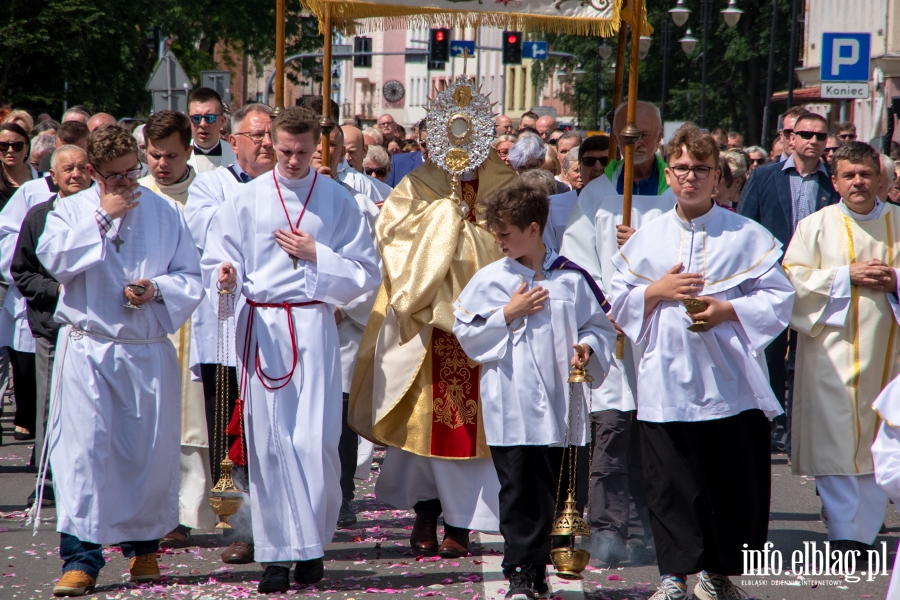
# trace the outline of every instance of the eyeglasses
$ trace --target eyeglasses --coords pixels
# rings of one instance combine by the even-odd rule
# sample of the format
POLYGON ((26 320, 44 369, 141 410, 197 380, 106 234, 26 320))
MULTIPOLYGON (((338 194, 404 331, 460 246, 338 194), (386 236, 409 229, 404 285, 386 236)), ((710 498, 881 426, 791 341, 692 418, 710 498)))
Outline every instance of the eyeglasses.
POLYGON ((839 147, 827 147, 826 149, 825 147, 824 153, 832 153, 839 149, 837 148, 839 147))
POLYGON ((546 142, 547 145, 550 145, 555 147, 557 144, 558 138, 554 138, 556 139, 551 139, 546 142))
POLYGON ((200 125, 204 119, 208 124, 212 124, 216 122, 218 118, 223 115, 209 114, 201 115, 190 115, 190 119, 193 125, 200 125))
POLYGON ((751 164, 753 164, 757 166, 762 166, 760 165, 766 164, 767 161, 766 158, 758 158, 754 159, 751 159, 751 164))
POLYGON ((584 166, 589 168, 593 168, 597 163, 599 161, 602 167, 606 167, 608 164, 608 157, 584 157, 579 159, 579 162, 584 166))
POLYGON ((240 136, 246 136, 250 140, 256 145, 260 145, 268 136, 271 140, 271 133, 270 129, 260 133, 240 132, 233 135, 240 136))
POLYGON ((689 173, 693 172, 696 179, 700 180, 708 178, 713 168, 709 166, 701 165, 693 167, 679 166, 671 166, 669 167, 678 179, 682 180, 686 179, 689 173))
POLYGON ((373 169, 365 168, 364 170, 366 175, 372 176, 383 177, 387 175, 387 169, 382 167, 383 168, 377 168, 373 169))
POLYGON ((123 179, 136 180, 138 179, 142 170, 139 164, 123 173, 118 173, 107 175, 102 174, 98 169, 96 173, 108 183, 114 184, 119 182, 123 179))
POLYGON ((16 142, 0 142, 0 152, 6 152, 10 150, 10 148, 15 152, 21 152, 25 146, 25 141, 18 141, 16 142))
POLYGON ((828 134, 827 132, 796 131, 793 133, 805 140, 811 140, 814 136, 817 141, 826 141, 828 134))
POLYGON ((782 129, 782 131, 781 132, 784 137, 789 137, 791 133, 793 133, 794 130, 793 129, 789 129, 785 128, 787 129, 782 129))
POLYGON ((845 141, 854 141, 858 138, 856 134, 839 134, 837 137, 845 141))

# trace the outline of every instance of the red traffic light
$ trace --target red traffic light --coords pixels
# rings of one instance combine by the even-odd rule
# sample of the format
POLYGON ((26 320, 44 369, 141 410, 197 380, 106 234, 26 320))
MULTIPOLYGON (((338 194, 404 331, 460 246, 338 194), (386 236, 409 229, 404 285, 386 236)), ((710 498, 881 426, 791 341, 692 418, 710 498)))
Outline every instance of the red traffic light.
POLYGON ((518 42, 518 36, 514 34, 512 34, 508 36, 507 41, 509 44, 514 44, 518 42))
POLYGON ((443 31, 441 30, 437 30, 435 34, 435 39, 440 42, 444 41, 445 35, 443 31))

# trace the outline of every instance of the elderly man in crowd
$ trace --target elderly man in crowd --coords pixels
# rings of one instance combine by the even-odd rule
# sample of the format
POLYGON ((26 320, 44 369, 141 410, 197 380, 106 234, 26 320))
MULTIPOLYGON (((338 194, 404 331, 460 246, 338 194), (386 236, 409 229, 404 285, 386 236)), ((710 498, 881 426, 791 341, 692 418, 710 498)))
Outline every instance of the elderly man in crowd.
POLYGON ((50 169, 42 168, 42 162, 49 158, 56 145, 55 135, 37 135, 32 138, 30 146, 30 153, 28 161, 38 174, 44 172, 50 169))
POLYGON ((498 115, 494 121, 495 135, 500 136, 498 135, 514 134, 515 130, 509 117, 505 115, 498 115))
POLYGON ((548 142, 552 132, 556 131, 558 127, 556 119, 548 114, 537 119, 535 127, 544 142, 548 142))
POLYGON ((85 106, 78 105, 68 109, 63 115, 61 122, 64 123, 70 121, 80 122, 86 124, 91 117, 91 113, 85 106))
MULTIPOLYGON (((572 130, 564 133, 556 140, 556 150, 558 158, 561 164, 565 161, 566 155, 569 151, 581 145, 584 140, 584 136, 581 132, 572 130)), ((563 165, 563 170, 557 180, 567 184, 570 188, 572 187, 566 176, 566 170, 563 165)))
POLYGON ((727 141, 726 143, 729 148, 738 149, 743 149, 743 137, 740 133, 731 131, 727 133, 727 141))
MULTIPOLYGON (((649 102, 637 101, 636 123, 642 137, 634 144, 634 170, 633 181, 629 182, 635 195, 659 195, 668 188, 664 172, 667 163, 655 152, 662 140, 663 130, 659 109, 649 102)), ((604 172, 615 187, 617 194, 623 194, 624 160, 612 159, 604 172)), ((622 104, 615 110, 613 130, 618 148, 626 148, 625 139, 620 135, 626 124, 626 105, 622 104)))
POLYGON ((365 175, 366 179, 374 186, 382 198, 386 198, 392 190, 383 180, 364 172, 365 168, 364 164, 369 148, 365 141, 363 133, 360 129, 352 125, 345 125, 340 128, 343 133, 344 143, 344 156, 346 164, 355 171, 365 175))
POLYGON ((393 117, 389 114, 383 114, 378 119, 377 124, 377 128, 381 133, 384 139, 387 139, 397 135, 396 127, 396 123, 393 117))
POLYGON ((100 112, 102 113, 97 113, 90 117, 87 122, 88 129, 92 132, 101 126, 106 125, 114 125, 118 123, 115 117, 107 113, 100 112))

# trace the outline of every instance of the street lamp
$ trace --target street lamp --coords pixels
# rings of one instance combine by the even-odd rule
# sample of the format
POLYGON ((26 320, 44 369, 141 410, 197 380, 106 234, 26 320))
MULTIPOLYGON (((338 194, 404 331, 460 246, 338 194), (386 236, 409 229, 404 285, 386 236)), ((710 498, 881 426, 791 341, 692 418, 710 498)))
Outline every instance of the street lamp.
MULTIPOLYGON (((699 123, 700 127, 704 127, 705 115, 706 85, 707 75, 708 31, 713 22, 712 12, 714 0, 700 0, 701 12, 699 21, 702 29, 702 56, 701 79, 701 94, 699 123)), ((727 27, 732 27, 738 22, 743 11, 737 8, 735 0, 730 0, 727 8, 720 11, 727 27)), ((683 6, 683 0, 678 0, 676 7, 669 11, 675 24, 682 24, 687 22, 689 10, 683 6)), ((680 42, 685 53, 691 54, 696 46, 696 40, 691 35, 689 28, 685 36, 680 42)))
POLYGON ((675 25, 679 27, 684 26, 687 21, 691 11, 684 4, 684 0, 678 0, 676 7, 668 11, 675 25))
POLYGON ((650 49, 652 42, 652 38, 649 36, 641 36, 639 43, 639 56, 641 60, 645 59, 650 49))
POLYGON ((578 85, 583 79, 586 74, 581 64, 578 64, 571 74, 571 76, 573 83, 572 87, 576 97, 576 127, 581 127, 581 94, 578 85))
POLYGON ((604 41, 602 45, 598 47, 598 52, 602 60, 608 60, 612 53, 613 48, 604 41))
POLYGON ((743 11, 736 7, 736 0, 730 0, 727 8, 720 11, 727 26, 730 28, 736 25, 740 18, 743 12, 743 11))
POLYGON ((660 119, 663 124, 665 123, 666 95, 667 79, 667 64, 671 46, 671 41, 672 25, 668 21, 664 21, 660 29, 661 39, 661 44, 660 51, 662 58, 662 89, 660 109, 660 119))
POLYGON ((686 55, 691 55, 693 52, 698 42, 698 40, 692 36, 693 35, 689 27, 686 31, 685 36, 679 40, 679 44, 680 44, 683 51, 686 55))

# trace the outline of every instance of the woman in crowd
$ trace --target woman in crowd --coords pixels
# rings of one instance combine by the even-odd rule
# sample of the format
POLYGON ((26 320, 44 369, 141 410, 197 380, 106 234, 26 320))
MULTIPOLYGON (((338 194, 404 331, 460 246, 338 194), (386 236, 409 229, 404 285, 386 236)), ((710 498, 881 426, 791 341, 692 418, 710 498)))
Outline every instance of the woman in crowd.
POLYGON ((390 156, 386 150, 381 146, 375 145, 369 145, 367 153, 363 161, 363 165, 365 174, 375 178, 382 182, 386 181, 387 177, 391 170, 391 163, 390 156))
POLYGON ((527 134, 520 137, 510 150, 508 164, 518 172, 521 173, 528 170, 542 168, 546 155, 547 147, 537 134, 527 134))
POLYGON ((741 199, 741 193, 747 179, 749 159, 743 150, 731 149, 720 154, 720 168, 722 175, 713 193, 713 197, 718 204, 730 210, 738 210, 741 199))
POLYGON ((0 210, 22 184, 37 177, 37 173, 27 162, 30 150, 28 134, 17 122, 8 122, 0 125, 0 210))
POLYGON ((13 110, 2 121, 3 124, 10 123, 17 123, 25 132, 29 139, 34 129, 34 119, 26 110, 13 110))
POLYGON ((385 140, 384 146, 388 153, 392 155, 397 154, 403 152, 402 147, 404 141, 397 137, 390 137, 385 140))
POLYGON ((513 135, 505 134, 496 137, 491 146, 496 149, 500 157, 505 163, 509 164, 509 153, 511 149, 517 141, 517 137, 513 135))

